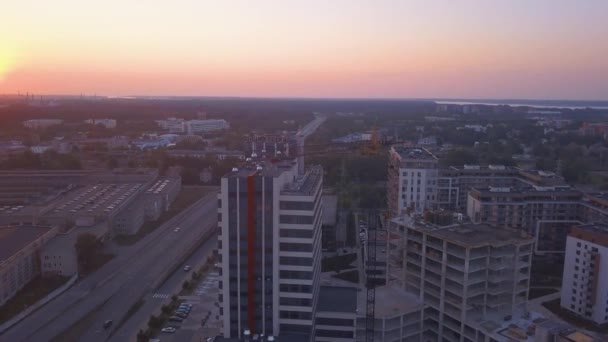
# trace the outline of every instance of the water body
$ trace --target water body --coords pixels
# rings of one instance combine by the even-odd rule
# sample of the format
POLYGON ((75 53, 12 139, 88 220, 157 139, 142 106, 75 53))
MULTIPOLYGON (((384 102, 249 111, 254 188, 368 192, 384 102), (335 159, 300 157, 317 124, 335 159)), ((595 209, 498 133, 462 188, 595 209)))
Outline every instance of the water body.
POLYGON ((499 105, 520 106, 524 106, 536 108, 567 109, 584 109, 588 108, 599 109, 608 109, 608 101, 578 101, 556 100, 494 100, 490 99, 486 100, 469 99, 463 100, 457 99, 453 100, 447 99, 436 99, 435 102, 439 104, 471 105, 499 105))

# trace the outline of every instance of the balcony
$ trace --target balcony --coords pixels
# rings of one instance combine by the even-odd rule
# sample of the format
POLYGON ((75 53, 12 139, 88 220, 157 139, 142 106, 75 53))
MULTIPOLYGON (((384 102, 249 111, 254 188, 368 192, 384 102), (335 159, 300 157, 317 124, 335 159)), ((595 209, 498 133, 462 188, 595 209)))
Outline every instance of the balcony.
POLYGON ((492 295, 498 295, 504 293, 511 293, 513 290, 513 285, 511 284, 509 285, 505 283, 505 284, 497 286, 489 286, 488 289, 488 293, 492 295))
POLYGON ((477 285, 469 286, 469 288, 467 290, 467 297, 470 298, 475 296, 481 294, 485 293, 486 291, 485 285, 481 284, 483 285, 477 285))
POLYGON ((447 249, 447 253, 458 257, 464 259, 466 255, 466 249, 457 245, 451 244, 453 243, 448 243, 447 249))
POLYGON ((450 281, 446 279, 445 287, 444 287, 446 291, 448 291, 453 294, 456 295, 461 295, 463 292, 463 286, 458 284, 454 282, 455 285, 447 283, 450 281))
MULTIPOLYGON (((444 321, 444 326, 450 329, 452 333, 459 334, 461 325, 457 320, 449 318, 445 318, 444 321)), ((444 329, 444 333, 446 332, 444 329)))
POLYGON ((436 249, 440 251, 443 251, 443 243, 439 240, 433 239, 427 236, 426 245, 436 249))
POLYGON ((444 295, 444 300, 448 302, 456 307, 460 307, 462 304, 462 298, 449 293, 450 292, 446 292, 444 295))
POLYGON ((444 304, 444 313, 446 313, 455 319, 460 320, 461 312, 461 311, 457 309, 452 307, 452 305, 445 303, 444 304))
POLYGON ((426 268, 440 275, 441 273, 442 275, 442 268, 440 263, 433 261, 427 261, 426 266, 426 268))

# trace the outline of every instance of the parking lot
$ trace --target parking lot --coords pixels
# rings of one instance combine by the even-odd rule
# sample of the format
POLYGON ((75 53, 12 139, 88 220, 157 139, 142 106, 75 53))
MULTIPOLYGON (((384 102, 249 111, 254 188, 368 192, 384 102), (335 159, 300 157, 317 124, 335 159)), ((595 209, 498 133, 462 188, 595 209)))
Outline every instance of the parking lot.
POLYGON ((205 338, 217 336, 221 333, 221 323, 219 320, 218 285, 219 281, 219 275, 217 271, 212 271, 205 276, 199 283, 195 289, 192 296, 183 296, 179 298, 185 303, 192 304, 192 309, 187 317, 181 322, 169 322, 164 325, 176 327, 176 331, 172 333, 161 333, 158 338, 163 342, 168 341, 194 341, 198 342, 207 340, 205 338))

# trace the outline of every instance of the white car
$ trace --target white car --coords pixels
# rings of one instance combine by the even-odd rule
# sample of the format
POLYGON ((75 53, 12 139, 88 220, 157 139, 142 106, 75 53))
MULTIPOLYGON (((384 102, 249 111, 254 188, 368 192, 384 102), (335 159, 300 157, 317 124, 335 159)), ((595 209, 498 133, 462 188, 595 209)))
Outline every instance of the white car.
POLYGON ((193 267, 189 265, 185 265, 187 266, 184 266, 183 270, 186 272, 190 271, 192 268, 193 267))
POLYGON ((177 226, 174 230, 174 232, 179 232, 180 230, 179 226, 178 228, 177 226))
POLYGON ((161 328, 161 332, 166 333, 174 333, 176 332, 176 328, 172 327, 166 327, 162 329, 161 328))

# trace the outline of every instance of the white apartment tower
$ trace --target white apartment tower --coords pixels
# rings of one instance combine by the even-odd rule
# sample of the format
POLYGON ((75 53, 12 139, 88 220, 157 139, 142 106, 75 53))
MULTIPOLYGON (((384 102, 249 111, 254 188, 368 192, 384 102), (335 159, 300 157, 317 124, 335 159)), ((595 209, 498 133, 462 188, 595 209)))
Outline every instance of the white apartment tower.
POLYGON ((390 149, 389 160, 388 183, 388 206, 393 216, 399 215, 409 210, 419 212, 436 207, 437 197, 438 158, 425 149, 417 147, 403 146, 394 146, 390 149))
POLYGON ((561 296, 561 306, 565 309, 569 310, 578 315, 597 324, 603 324, 608 322, 608 265, 606 261, 608 257, 608 226, 590 224, 572 228, 567 238, 561 296))
POLYGON ((218 205, 220 232, 218 246, 221 267, 220 298, 220 311, 223 321, 223 335, 227 338, 242 338, 246 329, 253 335, 282 336, 289 334, 298 334, 301 339, 312 340, 315 333, 314 325, 319 286, 321 249, 322 179, 322 169, 318 167, 311 168, 302 173, 298 173, 298 165, 293 159, 277 162, 249 161, 247 166, 234 169, 222 178, 218 205))

